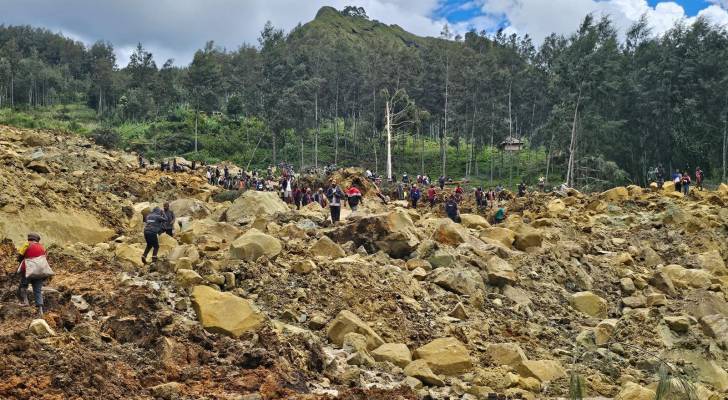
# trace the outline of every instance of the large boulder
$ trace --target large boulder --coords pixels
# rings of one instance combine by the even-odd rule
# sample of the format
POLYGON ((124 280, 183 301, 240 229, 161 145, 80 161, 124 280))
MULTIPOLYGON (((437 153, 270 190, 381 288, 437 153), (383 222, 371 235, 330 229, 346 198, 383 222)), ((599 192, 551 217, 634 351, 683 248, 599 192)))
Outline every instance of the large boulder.
POLYGON ((706 315, 699 320, 704 333, 708 336, 714 338, 721 346, 728 347, 728 317, 720 314, 706 315))
POLYGON ((279 240, 256 229, 252 228, 247 232, 231 243, 230 250, 231 258, 254 261, 263 256, 274 257, 282 251, 282 245, 279 240))
POLYGON ((550 201, 547 205, 548 214, 553 217, 560 216, 566 212, 566 206, 564 202, 560 199, 555 199, 550 201))
POLYGON ((598 318, 607 318, 608 304, 606 300, 589 291, 573 293, 570 299, 570 303, 573 308, 590 316, 598 318))
POLYGON ((481 239, 487 242, 494 242, 503 246, 507 248, 511 248, 516 238, 516 233, 509 229, 500 227, 492 227, 482 231, 480 234, 481 239))
POLYGON ((184 244, 186 245, 179 245, 172 249, 168 255, 167 258, 170 263, 174 263, 181 258, 185 258, 189 259, 192 264, 197 263, 200 259, 200 255, 198 249, 193 245, 184 244))
POLYGON ((476 272, 470 269, 458 268, 448 268, 443 267, 435 269, 431 272, 429 278, 432 282, 445 289, 458 294, 472 296, 478 293, 482 293, 485 289, 485 285, 482 277, 476 272))
POLYGON ((645 388, 636 383, 632 382, 626 382, 616 397, 617 399, 626 400, 654 400, 656 395, 655 391, 647 388, 645 388))
POLYGON ((190 287, 201 284, 204 280, 196 271, 188 269, 183 269, 181 268, 176 271, 175 282, 177 286, 184 288, 190 287))
POLYGON ((426 360, 415 360, 407 365, 404 369, 404 373, 406 376, 416 378, 426 385, 435 386, 443 386, 445 385, 444 381, 437 376, 432 370, 426 360))
POLYGON ((416 249, 420 242, 413 222, 409 214, 403 209, 399 208, 391 212, 352 218, 350 223, 343 225, 332 231, 325 233, 337 243, 354 242, 355 248, 363 246, 370 255, 381 249, 392 257, 399 258, 406 257, 416 249))
POLYGON ((20 212, 9 214, 0 211, 0 237, 10 238, 17 243, 24 241, 28 232, 37 232, 41 235, 43 243, 65 245, 81 242, 90 245, 109 241, 116 233, 114 229, 104 226, 97 217, 90 213, 67 208, 59 208, 52 210, 44 208, 27 207, 20 212))
POLYGON ((616 202, 625 200, 629 198, 629 192, 627 188, 620 186, 621 187, 616 187, 608 190, 602 193, 601 196, 604 199, 609 202, 616 202))
POLYGON ((140 268, 144 266, 144 265, 141 259, 144 249, 141 244, 133 244, 133 245, 122 243, 117 245, 114 251, 115 258, 123 263, 129 264, 135 267, 140 268))
POLYGON ((322 236, 319 240, 314 243, 309 250, 312 255, 318 257, 323 257, 333 259, 341 258, 346 256, 345 251, 341 247, 341 246, 334 242, 327 236, 322 236))
POLYGON ((487 346, 487 353, 496 365, 506 365, 515 368, 528 359, 518 343, 498 343, 496 344, 491 344, 487 346))
POLYGON ((206 204, 198 199, 190 198, 182 198, 170 202, 170 208, 174 213, 177 218, 181 217, 204 218, 210 215, 210 211, 206 204))
POLYGON ((382 362, 387 361, 402 368, 406 367, 412 360, 411 353, 406 344, 400 343, 385 343, 372 351, 371 354, 376 361, 380 361, 382 362))
POLYGON ((440 243, 450 245, 455 247, 468 241, 470 235, 467 229, 461 225, 448 220, 440 224, 435 231, 434 236, 435 240, 440 243))
POLYGON ((200 237, 207 236, 213 236, 225 242, 231 242, 241 235, 242 231, 230 224, 221 222, 216 222, 205 219, 203 220, 194 220, 180 232, 180 241, 187 244, 192 244, 197 242, 200 237))
POLYGON ((566 372, 560 363, 554 360, 525 360, 518 365, 516 369, 521 376, 535 378, 542 382, 551 381, 566 377, 566 372))
POLYGON ((713 250, 703 253, 698 256, 698 261, 701 268, 715 275, 728 275, 728 270, 722 257, 718 250, 713 250))
POLYGON ((517 230, 514 245, 518 250, 524 251, 529 248, 534 247, 540 247, 543 241, 542 233, 538 230, 524 225, 517 230))
POLYGON ((672 264, 664 266, 658 267, 657 271, 663 273, 668 276, 675 286, 677 288, 708 288, 711 284, 712 274, 706 270, 698 269, 688 269, 676 264, 672 264))
POLYGON ((263 314, 256 310, 251 302, 227 292, 221 292, 207 286, 195 286, 192 290, 192 305, 202 326, 210 332, 223 334, 233 337, 238 337, 247 332, 255 330, 262 326, 265 320, 263 314))
POLYGON ((249 190, 235 200, 225 212, 225 219, 228 221, 235 221, 245 217, 254 217, 264 215, 274 215, 280 213, 285 213, 290 210, 286 204, 280 198, 276 192, 266 192, 249 190))
POLYGON ((467 228, 476 229, 484 229, 492 227, 488 222, 483 216, 475 214, 461 214, 461 224, 467 228))
POLYGON ((353 313, 347 310, 342 310, 330 324, 327 329, 327 335, 332 343, 342 347, 344 340, 344 336, 351 332, 359 333, 367 338, 367 350, 373 350, 385 343, 382 339, 372 328, 353 313))
POLYGON ((518 276, 510 264, 506 261, 497 256, 492 256, 487 262, 486 264, 488 283, 495 286, 502 286, 508 284, 513 284, 518 281, 518 276))
POLYGON ((467 349, 461 342, 452 337, 445 337, 436 339, 425 345, 415 350, 414 355, 416 359, 425 360, 433 371, 438 374, 449 375, 456 375, 466 371, 473 367, 473 363, 467 349))

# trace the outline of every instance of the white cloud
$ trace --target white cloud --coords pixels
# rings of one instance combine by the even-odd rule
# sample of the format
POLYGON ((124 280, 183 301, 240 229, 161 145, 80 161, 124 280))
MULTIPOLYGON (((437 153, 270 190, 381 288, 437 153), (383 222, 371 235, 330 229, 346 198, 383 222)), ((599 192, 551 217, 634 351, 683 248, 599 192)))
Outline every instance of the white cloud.
POLYGON ((0 24, 27 24, 44 27, 90 43, 101 39, 109 41, 115 45, 119 65, 126 65, 129 55, 139 41, 154 53, 156 62, 160 65, 168 58, 174 58, 177 65, 189 63, 196 48, 201 48, 208 39, 228 49, 234 49, 244 43, 257 44, 257 37, 268 19, 276 26, 288 31, 299 23, 305 23, 313 19, 319 8, 327 4, 339 9, 349 5, 363 6, 370 17, 388 24, 396 24, 416 34, 437 36, 445 22, 429 17, 439 5, 439 0, 239 0, 120 0, 110 1, 88 0, 0 0, 0 24))
POLYGON ((718 5, 712 5, 702 10, 698 14, 698 16, 702 16, 708 19, 712 23, 721 26, 728 26, 728 12, 726 8, 728 8, 728 0, 723 0, 724 5, 725 9, 718 5))
MULTIPOLYGON (((446 20, 435 16, 456 9, 480 8, 485 13, 469 20, 450 24, 454 32, 463 33, 472 28, 479 30, 495 30, 505 19, 509 22, 508 32, 529 33, 537 43, 552 32, 567 34, 574 31, 587 13, 610 16, 618 28, 623 30, 645 13, 655 33, 661 33, 685 16, 684 8, 672 1, 661 2, 655 7, 650 7, 646 0, 469 0, 454 7, 443 0, 205 0, 22 0, 0 0, 0 24, 28 24, 62 32, 71 37, 90 43, 100 39, 112 42, 115 46, 119 65, 124 66, 137 43, 141 42, 153 52, 157 64, 161 65, 167 58, 175 58, 177 66, 189 63, 195 50, 201 48, 208 39, 228 49, 234 49, 244 43, 256 44, 260 32, 267 20, 287 31, 297 25, 311 20, 321 6, 328 5, 340 9, 348 5, 363 6, 370 17, 388 24, 396 24, 413 33, 428 36, 438 36, 446 20)), ((712 4, 699 13, 717 24, 728 24, 728 13, 725 8, 727 0, 713 0, 712 4)))
MULTIPOLYGON (((654 34, 661 34, 673 27, 677 21, 684 20, 690 23, 695 18, 688 18, 683 7, 674 1, 662 1, 652 8, 646 0, 483 0, 482 11, 487 14, 499 15, 510 23, 510 30, 521 34, 528 33, 538 42, 551 33, 567 34, 576 30, 586 14, 591 13, 597 17, 609 16, 622 34, 644 14, 654 34)), ((699 15, 704 15, 716 24, 725 24, 728 19, 728 12, 717 5, 712 5, 700 11, 699 15)), ((727 3, 728 0, 714 0, 727 3)))

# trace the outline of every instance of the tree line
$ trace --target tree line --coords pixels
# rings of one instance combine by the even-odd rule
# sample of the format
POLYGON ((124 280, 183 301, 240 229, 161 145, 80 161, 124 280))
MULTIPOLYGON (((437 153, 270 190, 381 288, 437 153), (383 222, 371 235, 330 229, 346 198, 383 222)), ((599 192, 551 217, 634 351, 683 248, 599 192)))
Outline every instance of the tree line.
POLYGON ((303 166, 320 166, 326 163, 353 163, 387 172, 403 157, 418 161, 424 173, 446 171, 448 148, 461 155, 463 175, 492 176, 495 149, 510 137, 547 153, 541 174, 558 175, 572 184, 588 187, 627 181, 645 184, 650 169, 661 164, 666 170, 702 168, 710 177, 725 178, 728 116, 728 32, 701 18, 689 25, 681 21, 663 35, 653 35, 644 17, 621 35, 608 17, 597 19, 588 14, 572 35, 549 35, 537 49, 530 37, 473 31, 454 36, 446 25, 439 38, 423 38, 368 18, 364 9, 348 7, 340 11, 324 6, 313 21, 286 32, 266 23, 256 44, 244 44, 232 51, 209 42, 195 53, 191 63, 181 68, 168 59, 159 67, 152 53, 139 44, 124 67, 116 57, 112 43, 100 41, 88 46, 43 29, 26 26, 0 26, 0 108, 28 109, 83 102, 94 110, 99 120, 111 125, 184 119, 190 121, 180 132, 159 136, 170 142, 161 145, 168 153, 228 156, 231 151, 266 152, 268 164, 283 160, 303 166), (440 146, 437 159, 424 159, 426 146, 440 146), (221 122, 209 123, 216 115, 221 122))

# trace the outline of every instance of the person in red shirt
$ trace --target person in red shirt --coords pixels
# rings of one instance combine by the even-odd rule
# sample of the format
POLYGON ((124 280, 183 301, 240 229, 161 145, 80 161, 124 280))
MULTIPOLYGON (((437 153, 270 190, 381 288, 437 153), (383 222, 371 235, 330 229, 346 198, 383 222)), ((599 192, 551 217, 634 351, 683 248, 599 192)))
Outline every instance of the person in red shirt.
POLYGON ((26 273, 25 260, 46 255, 46 250, 40 243, 40 236, 36 233, 29 233, 27 236, 27 243, 22 246, 19 250, 18 259, 20 263, 18 270, 20 277, 20 284, 18 290, 18 295, 21 305, 25 306, 29 305, 27 289, 29 285, 32 285, 35 304, 42 318, 43 310, 43 304, 42 289, 45 279, 26 279, 26 273))
POLYGON ((437 196, 436 190, 434 185, 430 185, 430 187, 427 192, 428 199, 430 204, 430 207, 434 207, 436 199, 436 194, 437 196))

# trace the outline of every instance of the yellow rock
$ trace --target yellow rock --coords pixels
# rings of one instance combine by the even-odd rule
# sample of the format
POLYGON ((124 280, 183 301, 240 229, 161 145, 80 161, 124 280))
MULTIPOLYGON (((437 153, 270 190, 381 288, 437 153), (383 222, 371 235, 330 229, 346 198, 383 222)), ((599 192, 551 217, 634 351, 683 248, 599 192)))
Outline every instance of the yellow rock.
POLYGON ((470 235, 466 228, 461 225, 448 220, 438 226, 435 232, 434 237, 438 242, 454 246, 467 242, 470 235))
POLYGON ((620 186, 621 187, 616 187, 608 190, 602 193, 600 196, 609 202, 616 202, 628 199, 629 197, 629 192, 627 188, 620 186))
POLYGON ((460 214, 462 225, 468 228, 474 229, 485 228, 490 228, 491 226, 486 219, 482 216, 475 214, 460 214))
POLYGON ((230 254, 232 258, 247 260, 256 260, 264 255, 269 257, 273 257, 279 254, 282 250, 282 245, 279 240, 256 229, 252 228, 233 242, 230 247, 230 254))
POLYGON ((473 366, 468 350, 461 342, 452 337, 436 339, 425 345, 415 350, 414 354, 415 358, 425 360, 435 373, 447 375, 456 375, 466 371, 473 366))
POLYGON ((322 236, 310 249, 311 255, 318 256, 333 259, 341 258, 346 256, 346 254, 342 248, 338 244, 334 242, 327 236, 322 236))
POLYGON ((404 369, 405 375, 411 377, 415 378, 423 382, 424 384, 432 386, 444 386, 444 382, 434 373, 425 360, 415 360, 407 365, 404 369))
POLYGON ((411 353, 406 344, 398 343, 385 343, 371 352, 371 354, 376 361, 388 361, 400 367, 405 368, 412 360, 411 353))
POLYGON ((493 361, 498 365, 507 365, 515 368, 518 365, 527 360, 527 358, 520 346, 516 343, 499 343, 497 344, 491 344, 487 346, 487 352, 493 361))
POLYGON ((207 286, 194 286, 191 294, 193 307, 202 326, 210 332, 223 334, 233 337, 238 337, 244 333, 258 329, 264 322, 265 318, 259 311, 254 308, 251 302, 227 292, 221 292, 207 286))
POLYGON ((480 235, 481 239, 489 239, 495 241, 508 248, 511 248, 515 240, 516 236, 515 232, 511 230, 506 228, 496 227, 492 227, 482 231, 480 235))
POLYGON ((571 296, 570 301, 572 307, 590 316, 600 318, 604 318, 607 316, 608 308, 608 304, 606 300, 589 291, 584 291, 575 293, 571 296))
POLYGON ((535 378, 542 382, 550 381, 566 377, 566 372, 559 362, 554 360, 525 360, 516 369, 521 376, 535 378))
POLYGON ((143 253, 144 249, 138 244, 130 245, 125 243, 121 243, 116 246, 114 253, 116 259, 124 263, 130 264, 136 267, 140 268, 144 265, 141 260, 143 253))
POLYGON ((656 394, 655 391, 642 387, 635 383, 631 382, 627 382, 619 393, 616 398, 623 400, 654 400, 656 394))
POLYGON ((367 324, 361 320, 358 316, 347 310, 342 310, 330 324, 327 330, 327 335, 332 342, 338 346, 342 346, 344 341, 344 336, 348 333, 353 332, 361 334, 367 338, 367 349, 373 350, 385 343, 380 336, 367 324))

